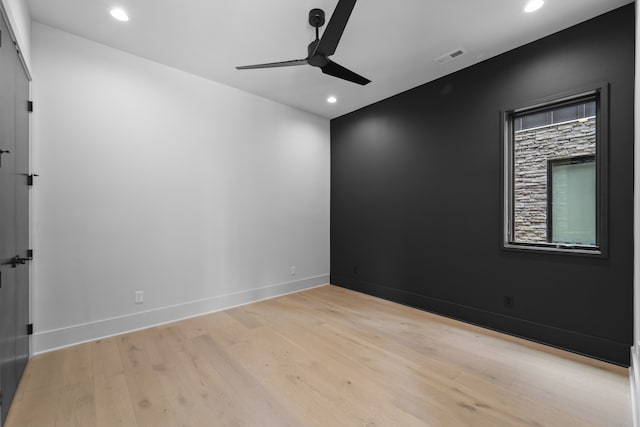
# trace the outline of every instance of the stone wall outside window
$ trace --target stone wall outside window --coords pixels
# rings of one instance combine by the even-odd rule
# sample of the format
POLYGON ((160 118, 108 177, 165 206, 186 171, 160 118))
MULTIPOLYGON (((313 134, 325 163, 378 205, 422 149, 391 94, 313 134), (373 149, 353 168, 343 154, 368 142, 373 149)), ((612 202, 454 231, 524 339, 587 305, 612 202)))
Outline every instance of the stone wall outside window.
POLYGON ((596 119, 592 118, 551 125, 515 132, 513 152, 514 158, 514 183, 513 187, 514 197, 513 205, 514 209, 514 241, 535 243, 542 242, 547 242, 547 170, 548 160, 563 159, 586 155, 594 155, 596 151, 596 119))

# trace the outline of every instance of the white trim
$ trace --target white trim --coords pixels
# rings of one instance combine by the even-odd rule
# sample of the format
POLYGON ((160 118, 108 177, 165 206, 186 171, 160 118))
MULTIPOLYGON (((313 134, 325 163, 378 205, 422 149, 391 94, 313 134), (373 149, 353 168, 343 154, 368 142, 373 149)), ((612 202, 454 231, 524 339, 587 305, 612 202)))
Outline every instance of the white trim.
POLYGON ((7 7, 4 3, 0 3, 0 14, 3 20, 4 19, 9 31, 9 35, 16 46, 16 50, 20 61, 27 75, 28 80, 31 82, 32 78, 30 67, 25 57, 24 57, 22 49, 20 48, 22 45, 21 41, 17 37, 15 29, 17 25, 14 16, 7 9, 7 7))
POLYGON ((640 427, 640 353, 640 349, 638 346, 634 346, 631 350, 630 382, 631 388, 631 401, 633 421, 634 427, 640 427))
MULTIPOLYGON (((640 353, 640 5, 636 1, 635 8, 636 19, 635 22, 635 72, 634 95, 634 207, 634 269, 633 274, 634 296, 634 347, 632 350, 632 357, 636 357, 635 361, 638 362, 638 353, 640 353)), ((640 364, 636 363, 636 371, 640 370, 640 364)), ((636 372, 636 380, 640 373, 636 372)), ((636 382, 636 386, 640 387, 640 383, 636 382)), ((640 427, 640 423, 635 426, 640 427)), ((640 389, 636 390, 640 393, 640 389)))
POLYGON ((640 427, 640 26, 640 8, 637 1, 635 7, 635 53, 634 107, 634 222, 634 268, 633 272, 634 300, 634 314, 633 318, 634 332, 633 339, 634 345, 631 349, 631 360, 630 375, 633 421, 634 427, 640 427))
POLYGON ((159 325, 223 310, 312 288, 325 285, 329 282, 329 275, 322 275, 294 281, 266 286, 203 299, 145 311, 123 316, 116 317, 35 333, 33 337, 33 355, 39 354, 79 344, 152 327, 159 325))

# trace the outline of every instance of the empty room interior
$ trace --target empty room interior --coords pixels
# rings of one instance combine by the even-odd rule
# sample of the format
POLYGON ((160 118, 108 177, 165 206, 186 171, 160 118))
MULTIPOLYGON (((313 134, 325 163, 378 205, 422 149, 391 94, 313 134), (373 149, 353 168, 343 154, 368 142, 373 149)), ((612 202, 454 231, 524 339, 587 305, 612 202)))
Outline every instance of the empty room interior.
POLYGON ((0 427, 181 426, 557 426, 640 427, 640 240, 635 231, 640 225, 640 161, 637 8, 630 0, 359 1, 353 0, 212 1, 130 0, 0 0, 0 427))

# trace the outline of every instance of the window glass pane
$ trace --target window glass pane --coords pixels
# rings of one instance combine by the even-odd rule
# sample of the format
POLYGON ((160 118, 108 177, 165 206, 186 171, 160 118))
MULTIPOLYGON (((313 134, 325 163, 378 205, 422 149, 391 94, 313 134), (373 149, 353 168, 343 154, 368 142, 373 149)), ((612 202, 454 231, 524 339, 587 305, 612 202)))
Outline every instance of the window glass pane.
POLYGON ((589 117, 597 115, 596 114, 596 102, 594 101, 592 101, 585 104, 585 117, 589 117))
POLYGON ((525 129, 542 126, 544 126, 551 123, 551 115, 549 111, 541 112, 522 116, 522 128, 525 129))
POLYGON ((515 131, 519 131, 522 130, 522 118, 515 118, 514 121, 514 129, 515 131))
POLYGON ((552 162, 550 178, 551 186, 551 210, 552 214, 551 229, 551 242, 556 243, 590 245, 596 245, 596 167, 595 160, 591 157, 588 161, 574 162, 552 162))
POLYGON ((572 120, 575 120, 579 118, 578 109, 578 105, 569 106, 560 108, 553 110, 553 122, 556 123, 564 122, 572 120))

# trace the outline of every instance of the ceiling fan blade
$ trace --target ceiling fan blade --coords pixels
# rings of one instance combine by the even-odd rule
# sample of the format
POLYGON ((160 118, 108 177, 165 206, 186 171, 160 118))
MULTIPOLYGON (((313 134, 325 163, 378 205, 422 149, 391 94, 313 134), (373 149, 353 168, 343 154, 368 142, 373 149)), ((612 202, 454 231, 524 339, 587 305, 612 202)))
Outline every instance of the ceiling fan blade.
POLYGON ((348 21, 352 11, 356 3, 356 0, 339 0, 339 1, 316 48, 315 53, 320 53, 326 56, 330 56, 334 54, 348 21))
POLYGON ((323 67, 321 67, 323 73, 345 80, 362 85, 370 84, 370 80, 369 80, 342 66, 330 60, 329 59, 329 63, 323 67))
POLYGON ((296 60, 278 62, 261 64, 242 66, 234 67, 239 70, 254 69, 270 68, 283 67, 293 66, 306 65, 307 63, 307 59, 300 59, 296 60))

